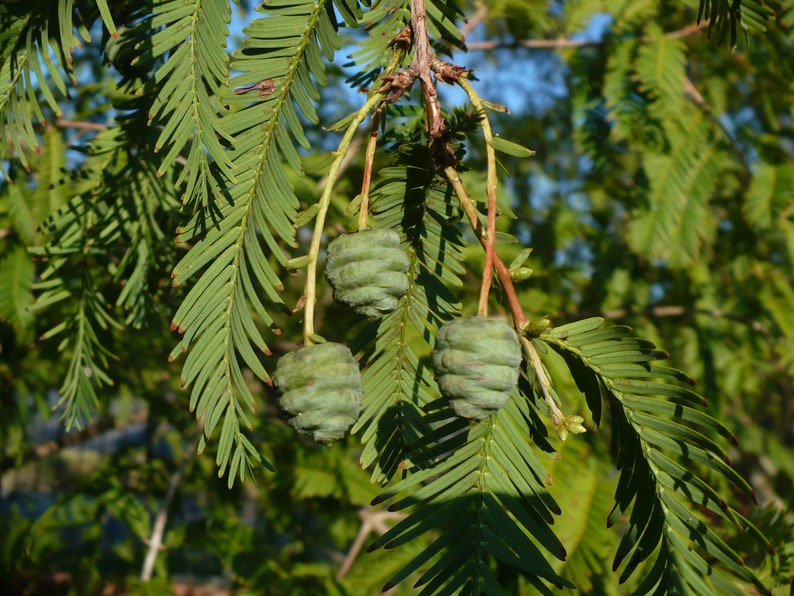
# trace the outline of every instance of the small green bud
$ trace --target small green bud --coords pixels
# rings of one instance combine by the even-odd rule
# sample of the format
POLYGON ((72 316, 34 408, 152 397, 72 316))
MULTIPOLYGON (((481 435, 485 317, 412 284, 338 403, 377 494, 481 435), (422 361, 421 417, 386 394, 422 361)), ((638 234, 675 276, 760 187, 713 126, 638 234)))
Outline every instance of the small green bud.
POLYGON ((514 270, 510 270, 510 277, 512 281, 519 282, 524 281, 530 277, 533 273, 533 269, 526 267, 520 267, 514 270))
POLYGON ((543 317, 543 318, 533 320, 527 323, 522 330, 525 336, 530 337, 539 337, 544 331, 550 327, 551 321, 547 318, 543 317))
POLYGON ((584 420, 581 416, 576 415, 572 415, 565 418, 565 423, 571 433, 578 434, 582 434, 586 432, 586 429, 583 424, 584 420))
POLYGON ((584 420, 581 416, 575 415, 571 415, 565 417, 556 428, 556 433, 559 439, 564 442, 568 439, 569 434, 581 434, 586 432, 586 429, 583 424, 584 420))

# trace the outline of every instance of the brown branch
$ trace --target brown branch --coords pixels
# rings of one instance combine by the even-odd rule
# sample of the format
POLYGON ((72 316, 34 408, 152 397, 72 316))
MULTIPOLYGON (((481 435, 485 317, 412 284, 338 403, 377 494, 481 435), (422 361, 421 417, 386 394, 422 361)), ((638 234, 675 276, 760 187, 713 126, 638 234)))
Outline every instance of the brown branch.
POLYGON ((482 278, 478 307, 478 316, 487 317, 488 311, 488 301, 493 278, 493 269, 496 256, 496 242, 497 190, 498 181, 497 179, 495 150, 492 143, 493 135, 484 104, 466 77, 459 77, 457 81, 467 94, 475 112, 481 114, 480 123, 485 143, 487 167, 486 192, 487 198, 487 222, 485 254, 485 261, 482 278))
POLYGON ((693 81, 687 76, 684 77, 684 92, 704 115, 719 129, 722 131, 729 143, 733 152, 743 167, 746 178, 750 178, 752 175, 751 167, 747 160, 747 156, 738 144, 732 133, 726 126, 724 122, 714 114, 711 108, 703 96, 695 86, 693 81))
POLYGON ((87 121, 73 120, 63 118, 59 118, 53 122, 49 122, 43 123, 45 128, 64 128, 75 129, 75 132, 69 138, 64 141, 65 147, 70 147, 82 136, 86 134, 90 131, 101 131, 107 129, 108 125, 101 123, 87 121))
POLYGON ((431 73, 431 65, 434 55, 428 36, 426 23, 427 17, 424 0, 411 0, 411 24, 414 47, 414 58, 409 70, 413 71, 420 82, 426 105, 426 124, 431 143, 436 140, 442 138, 445 128, 443 117, 440 104, 431 73))
POLYGON ((753 330, 769 337, 773 336, 772 332, 758 320, 731 313, 715 308, 710 309, 679 305, 667 305, 665 306, 650 306, 639 310, 629 309, 613 309, 599 313, 595 312, 567 312, 563 314, 566 319, 579 319, 594 316, 600 316, 610 320, 618 320, 633 317, 660 318, 667 317, 689 317, 700 315, 729 320, 747 325, 753 330))
POLYGON ((196 454, 200 439, 196 438, 187 449, 179 465, 172 475, 169 484, 166 495, 157 514, 148 543, 148 548, 141 574, 141 579, 146 582, 150 582, 157 556, 162 546, 164 534, 168 516, 168 511, 186 467, 196 454))
POLYGON ((386 511, 375 511, 363 508, 357 512, 362 521, 360 529, 342 565, 336 575, 336 579, 339 581, 348 573, 359 553, 367 536, 373 531, 375 531, 382 535, 390 528, 384 523, 388 520, 401 520, 407 516, 401 513, 386 511))
MULTIPOLYGON (((666 317, 681 316, 695 311, 683 306, 659 306, 657 307, 650 307, 643 310, 641 314, 657 317, 666 317)), ((626 309, 613 309, 603 313, 604 318, 611 319, 618 319, 635 315, 640 313, 626 309)))
MULTIPOLYGON (((487 223, 484 266, 478 306, 478 315, 485 317, 488 315, 488 302, 493 276, 493 267, 496 256, 495 240, 496 236, 496 190, 495 186, 490 179, 492 168, 495 173, 495 166, 491 167, 489 163, 489 176, 487 194, 487 223)), ((492 152, 492 148, 489 146, 486 148, 492 152)))
POLYGON ((694 85, 691 79, 687 75, 684 80, 684 92, 691 97, 694 103, 698 105, 702 109, 709 109, 704 98, 694 85))
MULTIPOLYGON (((453 166, 446 166, 444 170, 444 174, 458 197, 462 207, 468 218, 473 229, 483 248, 487 250, 487 239, 481 224, 475 207, 463 184, 457 171, 453 166)), ((520 331, 525 330, 529 322, 520 303, 511 278, 509 269, 497 254, 493 254, 493 259, 498 278, 503 287, 515 326, 520 331)))
POLYGON ((107 124, 85 121, 81 121, 65 119, 57 119, 54 124, 58 127, 100 131, 107 128, 107 124))
POLYGON ((367 226, 369 211, 369 197, 371 181, 372 168, 377 144, 378 132, 380 121, 381 109, 377 109, 373 114, 370 132, 365 153, 365 159, 361 192, 361 199, 359 209, 359 216, 358 229, 361 230, 367 226))
POLYGON ((498 49, 516 49, 520 48, 537 49, 551 49, 574 48, 599 45, 603 42, 592 40, 578 40, 563 38, 558 39, 520 40, 509 41, 501 40, 474 42, 466 44, 467 50, 484 51, 498 49))
POLYGON ((460 30, 464 38, 481 22, 485 20, 488 14, 488 7, 484 2, 472 17, 466 20, 464 26, 460 30))
POLYGON ((708 23, 704 21, 698 24, 692 24, 684 27, 680 29, 666 34, 666 37, 673 39, 683 38, 696 33, 703 29, 708 28, 708 23))
MULTIPOLYGON (((539 39, 517 40, 508 41, 504 40, 473 42, 466 44, 467 50, 484 51, 499 49, 516 49, 523 48, 535 50, 564 49, 570 48, 593 47, 603 44, 604 40, 558 38, 556 39, 539 39)), ((669 39, 678 39, 692 35, 705 28, 708 24, 704 23, 698 24, 693 24, 665 34, 669 39)))

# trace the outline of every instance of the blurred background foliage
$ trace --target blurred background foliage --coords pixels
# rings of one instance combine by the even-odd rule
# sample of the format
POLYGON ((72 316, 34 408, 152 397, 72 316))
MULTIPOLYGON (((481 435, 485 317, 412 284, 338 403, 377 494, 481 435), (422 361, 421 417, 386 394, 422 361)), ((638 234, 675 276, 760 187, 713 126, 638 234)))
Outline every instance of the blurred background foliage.
MULTIPOLYGON (((709 412, 736 432, 741 447, 730 452, 736 469, 752 483, 761 504, 742 511, 771 538, 784 562, 766 578, 784 594, 794 570, 785 554, 794 555, 794 266, 794 9, 776 1, 766 3, 775 11, 764 32, 739 33, 735 49, 709 38, 704 24, 698 25, 696 1, 502 0, 498 2, 462 2, 468 53, 449 47, 452 62, 476 69, 478 88, 488 100, 506 105, 512 113, 496 116, 495 129, 538 152, 531 161, 503 157, 509 173, 502 191, 515 217, 502 225, 533 251, 527 264, 535 273, 518 288, 529 319, 547 316, 557 324, 596 315, 630 326, 670 352, 672 365, 687 371, 710 402, 709 412)), ((102 35, 97 27, 74 56, 75 85, 56 113, 44 98, 34 129, 41 146, 35 151, 3 139, 0 190, 0 456, 2 460, 0 574, 5 593, 48 594, 66 593, 359 594, 374 593, 423 546, 419 540, 400 550, 365 554, 366 546, 396 517, 368 505, 378 491, 358 464, 359 443, 354 439, 321 448, 296 438, 277 409, 272 390, 251 376, 251 389, 261 400, 251 439, 278 472, 257 471, 255 483, 238 484, 231 490, 216 475, 214 456, 195 456, 195 426, 175 367, 166 363, 176 336, 166 330, 181 293, 170 288, 170 267, 182 252, 174 243, 147 274, 153 303, 132 330, 108 326, 97 341, 113 353, 113 384, 102 387, 85 430, 65 433, 53 408, 66 368, 56 342, 39 339, 62 319, 68 302, 34 313, 32 284, 41 266, 29 250, 44 243, 37 226, 86 182, 69 175, 86 159, 85 144, 125 111, 116 83, 122 75, 104 60, 102 35), (158 516, 168 518, 150 581, 143 579, 158 516)), ((550 489, 565 513, 557 529, 570 554, 564 574, 592 594, 622 594, 608 570, 619 537, 603 527, 616 479, 606 456, 609 432, 569 439, 558 463, 547 462, 555 482, 550 489)), ((319 104, 321 123, 306 130, 315 152, 304 154, 307 176, 292 180, 305 207, 316 202, 324 182, 313 166, 330 144, 326 128, 361 101, 345 80, 354 70, 340 51, 319 104)), ((360 185, 364 151, 352 151, 331 210, 341 229, 355 227, 346 203, 360 185)), ((323 292, 319 316, 324 336, 350 341, 356 320, 323 292)), ((473 244, 465 255, 471 276, 460 292, 465 311, 474 310, 482 252, 473 244)), ((104 290, 109 310, 118 309, 119 285, 112 282, 118 254, 90 273, 104 290)), ((291 349, 300 333, 298 316, 282 315, 276 355, 291 349)), ((468 149, 469 182, 484 189, 484 155, 476 145, 468 149)), ((285 304, 295 305, 303 288, 298 274, 286 279, 285 304)), ((254 3, 244 2, 233 7, 235 24, 249 21, 254 3)), ((440 89, 445 110, 465 103, 452 89, 440 89)), ((531 590, 506 570, 499 580, 521 594, 531 590)), ((345 32, 351 53, 361 32, 345 32)), ((501 247, 507 263, 522 247, 501 247)), ((574 386, 557 390, 578 400, 574 386)), ((115 21, 122 24, 124 10, 114 6, 115 21)), ((239 29, 232 28, 231 45, 239 44, 239 29)), ((180 218, 160 223, 169 232, 180 218)), ((740 535, 730 545, 744 553, 740 535)))

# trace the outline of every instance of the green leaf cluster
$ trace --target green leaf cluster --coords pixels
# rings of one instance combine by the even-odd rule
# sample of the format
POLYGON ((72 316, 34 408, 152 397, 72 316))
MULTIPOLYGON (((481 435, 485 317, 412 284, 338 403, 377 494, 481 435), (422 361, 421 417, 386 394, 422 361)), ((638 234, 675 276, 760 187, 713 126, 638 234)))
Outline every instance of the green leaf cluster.
POLYGON ((228 475, 230 484, 249 475, 260 456, 241 429, 249 426, 256 401, 243 375, 243 364, 262 380, 270 380, 259 354, 271 353, 259 327, 276 327, 268 306, 283 304, 277 266, 286 264, 285 246, 294 245, 294 222, 299 205, 286 171, 302 171, 297 146, 309 147, 298 112, 310 122, 318 121, 313 102, 319 99, 314 85, 327 83, 323 58, 330 59, 338 47, 336 18, 332 3, 278 3, 268 7, 268 15, 254 21, 245 30, 244 47, 233 55, 232 68, 242 72, 232 83, 251 83, 251 75, 274 81, 277 91, 253 101, 241 94, 235 103, 239 108, 229 113, 221 122, 233 141, 227 155, 238 174, 235 183, 208 205, 199 207, 191 221, 179 229, 180 238, 193 245, 173 271, 174 285, 182 285, 193 275, 201 273, 174 316, 172 326, 185 335, 172 353, 173 359, 190 348, 182 372, 183 385, 192 385, 190 407, 204 423, 205 436, 210 437, 221 421, 217 461, 220 475, 228 475))
POLYGON ((656 552, 656 561, 638 589, 638 593, 650 593, 658 589, 700 593, 712 592, 740 594, 744 591, 693 550, 693 544, 702 545, 725 568, 763 592, 764 587, 744 565, 744 561, 711 530, 708 522, 693 515, 695 505, 708 510, 712 518, 722 518, 742 530, 754 528, 711 487, 694 470, 709 470, 728 480, 746 494, 754 496, 748 483, 730 467, 730 458, 715 438, 721 436, 735 443, 735 434, 699 409, 703 399, 685 386, 674 382, 690 380, 677 370, 654 364, 667 356, 646 342, 632 337, 628 328, 602 326, 602 319, 590 319, 555 328, 543 339, 566 359, 594 414, 595 423, 599 423, 601 402, 604 397, 610 402, 615 463, 622 472, 615 493, 615 503, 608 517, 608 525, 613 525, 634 505, 613 563, 613 571, 623 567, 621 581, 625 580, 641 562, 656 552))

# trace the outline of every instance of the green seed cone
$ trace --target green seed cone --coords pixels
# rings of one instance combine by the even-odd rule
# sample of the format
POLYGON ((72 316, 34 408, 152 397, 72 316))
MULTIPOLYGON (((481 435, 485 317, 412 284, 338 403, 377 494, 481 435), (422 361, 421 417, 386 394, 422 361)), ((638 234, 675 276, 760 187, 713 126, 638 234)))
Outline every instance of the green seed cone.
POLYGON ((372 318, 380 317, 394 310, 408 288, 407 272, 409 267, 408 257, 401 247, 399 235, 391 229, 370 229, 337 237, 329 245, 325 274, 334 291, 334 297, 337 301, 347 305, 359 314, 372 318))
POLYGON ((452 320, 444 324, 437 333, 432 358, 437 382, 441 392, 450 401, 450 405, 457 415, 466 418, 482 419, 496 412, 507 402, 518 380, 520 363, 522 359, 520 345, 515 331, 505 322, 481 317, 472 317, 452 320))
POLYGON ((358 418, 363 390, 359 368, 349 349, 341 344, 331 342, 305 346, 280 358, 273 376, 274 383, 280 393, 279 406, 290 415, 289 424, 302 434, 310 435, 318 442, 325 443, 341 438, 358 418))

